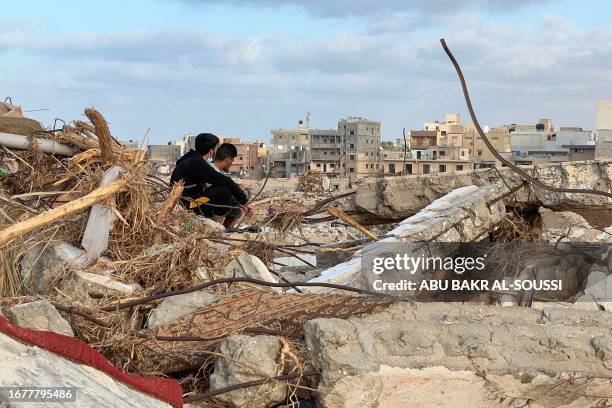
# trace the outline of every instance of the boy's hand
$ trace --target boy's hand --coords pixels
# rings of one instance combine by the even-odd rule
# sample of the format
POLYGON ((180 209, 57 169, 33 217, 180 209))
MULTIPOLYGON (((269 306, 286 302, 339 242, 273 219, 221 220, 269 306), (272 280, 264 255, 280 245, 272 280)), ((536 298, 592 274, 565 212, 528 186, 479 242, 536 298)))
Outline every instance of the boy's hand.
POLYGON ((253 215, 254 212, 252 206, 248 204, 243 207, 246 215, 249 216, 253 215))

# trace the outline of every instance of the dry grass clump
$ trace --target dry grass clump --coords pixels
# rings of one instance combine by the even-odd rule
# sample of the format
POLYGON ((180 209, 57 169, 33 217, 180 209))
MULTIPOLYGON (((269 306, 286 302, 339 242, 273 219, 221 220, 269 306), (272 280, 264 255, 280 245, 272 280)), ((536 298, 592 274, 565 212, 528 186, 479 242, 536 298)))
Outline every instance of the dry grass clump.
POLYGON ((302 221, 303 215, 302 216, 303 210, 289 210, 291 211, 280 212, 275 214, 268 219, 264 224, 275 229, 280 233, 281 237, 286 235, 292 230, 300 226, 302 221))
POLYGON ((243 250, 248 253, 258 257, 266 265, 270 265, 275 257, 275 245, 264 241, 250 241, 245 243, 242 247, 243 250))
POLYGON ((169 244, 160 244, 146 249, 134 256, 113 262, 112 267, 116 268, 115 277, 123 281, 140 283, 147 293, 156 293, 174 289, 192 286, 199 281, 204 280, 203 273, 197 269, 204 265, 210 278, 221 277, 227 262, 227 253, 220 251, 210 244, 207 240, 200 236, 192 238, 186 241, 169 244))
POLYGON ((492 238, 495 242, 521 242, 525 243, 530 242, 537 243, 543 240, 541 232, 541 220, 532 214, 507 213, 501 225, 491 234, 492 238))

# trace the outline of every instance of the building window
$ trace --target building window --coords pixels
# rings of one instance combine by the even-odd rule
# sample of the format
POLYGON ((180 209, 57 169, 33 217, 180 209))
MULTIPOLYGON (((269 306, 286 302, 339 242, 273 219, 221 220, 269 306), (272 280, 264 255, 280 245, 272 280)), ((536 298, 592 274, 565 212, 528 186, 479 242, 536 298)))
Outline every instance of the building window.
POLYGON ((355 147, 355 144, 349 144, 349 148, 352 149, 356 148, 355 147))
POLYGON ((318 163, 317 162, 316 167, 320 168, 322 166, 320 165, 322 164, 318 163))
POLYGON ((439 154, 441 156, 445 156, 445 151, 440 151, 439 154))
POLYGON ((355 171, 355 169, 351 167, 350 169, 349 167, 349 172, 352 173, 356 172, 355 171))
POLYGON ((408 174, 412 174, 412 164, 406 164, 405 167, 405 172, 408 174))
POLYGON ((465 156, 465 151, 461 150, 460 152, 460 156, 465 156))
POLYGON ((424 164, 423 167, 423 174, 429 174, 430 172, 430 165, 428 164, 424 164))
POLYGON ((349 155, 349 160, 353 161, 354 159, 355 161, 355 155, 349 155))
POLYGON ((354 136, 355 134, 354 130, 350 130, 350 135, 354 136))
POLYGON ((463 165, 456 165, 456 171, 461 171, 465 168, 464 167, 463 165))
POLYGON ((442 172, 446 172, 446 165, 439 165, 439 172, 444 173, 442 172))
POLYGON ((395 164, 391 163, 390 165, 389 163, 389 171, 387 172, 391 173, 395 173, 395 164))
POLYGON ((483 152, 482 150, 477 150, 477 154, 478 156, 482 156, 483 152))

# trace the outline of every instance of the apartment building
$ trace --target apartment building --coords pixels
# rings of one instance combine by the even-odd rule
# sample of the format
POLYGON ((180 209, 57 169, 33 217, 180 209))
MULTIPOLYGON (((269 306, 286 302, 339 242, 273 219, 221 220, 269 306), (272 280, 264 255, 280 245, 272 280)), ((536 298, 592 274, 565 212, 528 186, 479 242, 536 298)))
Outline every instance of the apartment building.
POLYGON ((300 175, 309 170, 324 172, 329 175, 338 175, 354 177, 359 177, 379 173, 382 169, 382 162, 380 152, 380 122, 370 120, 360 117, 350 117, 339 120, 337 129, 312 129, 306 126, 300 121, 295 129, 273 129, 268 157, 269 164, 274 166, 272 173, 272 177, 290 177, 300 175))
POLYGON ((157 162, 165 164, 174 164, 178 159, 181 155, 181 150, 180 146, 176 145, 170 143, 163 145, 148 145, 147 152, 148 160, 152 162, 157 162))
POLYGON ((318 129, 310 129, 310 156, 311 160, 310 167, 311 170, 340 175, 342 172, 343 146, 342 136, 336 130, 330 129, 326 130, 318 129))
POLYGON ((403 152, 397 151, 391 151, 389 152, 383 152, 383 168, 385 174, 413 174, 417 175, 424 174, 430 174, 459 171, 469 170, 473 169, 473 163, 468 160, 458 160, 442 158, 432 159, 416 159, 409 157, 404 160, 403 152))
POLYGON ((596 126, 595 137, 596 141, 595 156, 596 159, 612 159, 612 100, 602 100, 597 103, 596 118, 596 126))
POLYGON ((510 134, 513 157, 520 162, 527 161, 531 163, 552 162, 569 161, 573 157, 580 157, 575 154, 570 155, 570 150, 572 145, 589 145, 594 144, 593 136, 593 132, 577 127, 562 127, 556 132, 550 119, 542 119, 535 125, 507 125, 510 134))
POLYGON ((310 168, 310 139, 309 128, 304 125, 303 121, 299 121, 297 127, 293 129, 271 129, 271 143, 268 158, 268 164, 273 167, 271 177, 283 177, 287 178, 300 175, 310 168))
POLYGON ((378 121, 374 121, 361 117, 349 117, 338 121, 338 132, 341 136, 343 140, 344 155, 343 162, 343 174, 357 177, 380 173, 382 169, 380 150, 380 131, 381 123, 378 121))
POLYGON ((120 144, 128 149, 132 150, 136 150, 139 149, 140 145, 140 142, 138 141, 131 140, 128 140, 124 141, 119 141, 119 145, 120 144))
POLYGON ((403 150, 391 150, 383 149, 381 155, 382 153, 382 160, 383 172, 386 174, 413 174, 412 162, 413 162, 409 152, 405 154, 403 150))
POLYGON ((457 113, 446 113, 444 122, 437 121, 424 124, 424 131, 431 131, 436 132, 436 145, 463 147, 463 137, 466 132, 469 125, 461 123, 461 116, 457 113))
POLYGON ((423 150, 433 146, 437 146, 437 134, 436 130, 410 130, 410 142, 409 147, 410 149, 423 150))
MULTIPOLYGON (((500 167, 501 163, 493 154, 486 145, 482 138, 475 129, 468 128, 467 132, 464 136, 464 147, 468 148, 468 153, 471 161, 475 163, 475 168, 500 167)), ((497 152, 503 157, 509 160, 512 158, 510 131, 507 127, 489 129, 486 133, 487 138, 497 152)))

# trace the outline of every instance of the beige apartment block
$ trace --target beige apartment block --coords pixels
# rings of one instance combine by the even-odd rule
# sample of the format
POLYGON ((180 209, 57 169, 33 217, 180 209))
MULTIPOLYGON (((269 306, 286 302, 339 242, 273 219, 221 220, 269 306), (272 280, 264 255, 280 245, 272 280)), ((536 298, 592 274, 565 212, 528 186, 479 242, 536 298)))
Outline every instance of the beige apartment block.
MULTIPOLYGON (((495 157, 487 147, 479 134, 473 129, 464 136, 464 147, 468 148, 468 152, 471 160, 477 163, 485 163, 497 166, 501 164, 495 157)), ((504 157, 508 159, 511 157, 511 139, 508 127, 492 128, 486 135, 489 140, 497 152, 498 152, 504 157)))
POLYGON ((380 129, 381 123, 378 121, 374 121, 361 117, 349 117, 338 121, 338 134, 342 136, 344 147, 343 170, 343 174, 353 177, 360 177, 380 173, 382 170, 382 164, 380 148, 380 129))
POLYGON ((473 169, 473 163, 468 160, 418 160, 410 158, 404 161, 398 157, 389 156, 383 159, 384 174, 430 174, 450 172, 469 170, 473 169))
POLYGON ((608 99, 606 100, 601 100, 597 102, 596 113, 596 130, 612 130, 612 99, 608 99))

